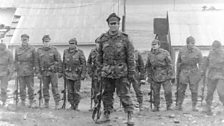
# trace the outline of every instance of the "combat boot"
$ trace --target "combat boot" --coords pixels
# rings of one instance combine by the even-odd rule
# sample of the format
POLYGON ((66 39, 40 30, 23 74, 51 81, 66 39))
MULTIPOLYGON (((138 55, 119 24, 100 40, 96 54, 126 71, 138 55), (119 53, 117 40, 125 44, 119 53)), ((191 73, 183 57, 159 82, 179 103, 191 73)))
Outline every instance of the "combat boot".
POLYGON ((167 111, 172 111, 171 105, 167 105, 167 111))
POLYGON ((59 104, 59 102, 56 102, 55 105, 55 110, 59 110, 60 109, 59 104))
POLYGON ((127 125, 129 126, 133 126, 134 125, 133 116, 133 112, 129 111, 127 114, 127 125))
POLYGON ((159 107, 157 106, 155 106, 153 110, 152 108, 152 112, 158 112, 159 111, 159 107))
POLYGON ((24 107, 25 107, 25 100, 22 100, 21 102, 21 106, 24 107))
POLYGON ((78 109, 78 105, 80 104, 76 104, 75 106, 74 104, 74 110, 77 111, 81 111, 78 109))
POLYGON ((192 107, 192 111, 197 112, 198 112, 198 109, 197 109, 195 104, 193 104, 192 107))
POLYGON ((100 124, 110 122, 110 112, 109 111, 105 111, 103 115, 104 116, 100 116, 102 117, 95 123, 100 124))
POLYGON ((44 107, 47 108, 49 108, 49 101, 45 101, 44 107))
POLYGON ((208 115, 213 115, 213 113, 211 109, 211 106, 210 105, 206 105, 205 109, 206 110, 202 112, 204 112, 208 115))
POLYGON ((139 103, 139 111, 143 111, 143 104, 141 103, 139 103))
POLYGON ((34 107, 35 100, 34 102, 34 100, 30 100, 29 102, 29 106, 27 107, 32 108, 34 107))

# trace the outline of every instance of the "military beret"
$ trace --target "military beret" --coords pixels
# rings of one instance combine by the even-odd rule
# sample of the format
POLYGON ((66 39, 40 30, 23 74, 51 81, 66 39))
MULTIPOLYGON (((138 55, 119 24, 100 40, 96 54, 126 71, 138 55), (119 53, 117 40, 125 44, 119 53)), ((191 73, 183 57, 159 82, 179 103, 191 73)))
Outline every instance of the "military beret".
POLYGON ((44 41, 46 39, 52 40, 51 39, 49 35, 44 35, 42 39, 44 41))
POLYGON ((216 40, 212 43, 212 47, 216 48, 220 48, 222 45, 220 41, 216 40))
POLYGON ((110 14, 106 20, 108 23, 111 22, 115 22, 115 21, 119 22, 120 21, 120 17, 115 14, 117 13, 114 13, 110 14))
POLYGON ((77 41, 76 38, 73 38, 69 40, 69 44, 73 44, 77 45, 77 41))
POLYGON ((23 34, 22 33, 21 38, 29 38, 29 35, 25 34, 23 34))
POLYGON ((159 45, 160 45, 160 41, 156 39, 154 39, 151 44, 154 45, 158 44, 159 45))
POLYGON ((186 41, 187 43, 194 42, 195 44, 195 40, 194 37, 190 36, 188 37, 187 37, 186 41))

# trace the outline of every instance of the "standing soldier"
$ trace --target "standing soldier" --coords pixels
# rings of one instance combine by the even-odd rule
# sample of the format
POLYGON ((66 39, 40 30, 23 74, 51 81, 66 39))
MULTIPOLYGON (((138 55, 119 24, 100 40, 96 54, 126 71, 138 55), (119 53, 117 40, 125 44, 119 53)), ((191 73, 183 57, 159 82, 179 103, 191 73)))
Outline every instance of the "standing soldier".
POLYGON ((97 92, 98 94, 100 89, 99 80, 99 66, 97 64, 97 60, 99 47, 99 43, 96 43, 96 47, 93 49, 91 51, 88 58, 87 63, 88 73, 92 80, 91 93, 92 93, 91 100, 93 99, 94 101, 94 105, 95 103, 94 107, 97 103, 97 99, 96 98, 97 92))
POLYGON ((206 67, 208 71, 207 80, 208 78, 207 89, 207 96, 206 101, 207 105, 206 106, 206 111, 208 115, 212 114, 211 108, 213 97, 214 92, 217 86, 217 90, 219 97, 219 98, 223 105, 224 105, 224 101, 223 88, 219 88, 219 86, 224 84, 224 50, 223 50, 221 42, 217 41, 214 41, 212 45, 212 49, 209 54, 207 60, 205 69, 206 67))
POLYGON ((8 82, 12 76, 13 72, 13 56, 11 52, 7 49, 6 50, 6 45, 4 43, 0 43, 0 60, 1 58, 0 63, 0 76, 1 86, 0 84, 1 90, 1 100, 3 104, 2 104, 4 107, 7 97, 7 92, 8 82))
POLYGON ((51 40, 49 35, 44 35, 42 39, 43 43, 43 46, 37 49, 37 64, 38 78, 42 79, 43 83, 43 94, 45 101, 45 108, 49 108, 49 102, 50 98, 49 91, 49 86, 51 82, 52 87, 52 91, 55 103, 55 109, 59 109, 59 105, 60 97, 58 89, 58 79, 57 72, 59 72, 59 78, 62 72, 61 63, 62 63, 61 60, 60 55, 56 48, 52 46, 49 44, 50 40, 51 40))
POLYGON ((149 83, 151 83, 152 88, 153 92, 154 105, 154 109, 151 111, 157 112, 155 111, 159 111, 160 99, 160 91, 161 85, 163 86, 165 93, 166 104, 167 110, 171 110, 172 98, 172 88, 170 80, 173 79, 173 69, 171 57, 168 51, 161 48, 160 47, 160 41, 158 40, 153 40, 152 43, 152 48, 148 55, 147 61, 146 64, 146 71, 148 75, 149 83))
POLYGON ((142 111, 143 111, 143 94, 141 90, 141 81, 144 80, 145 77, 144 72, 145 71, 144 68, 144 62, 142 57, 140 53, 138 52, 140 51, 135 50, 134 56, 135 60, 135 65, 136 63, 135 69, 136 67, 135 72, 136 70, 135 77, 136 81, 132 82, 132 85, 135 91, 138 103, 139 103, 139 110, 142 111))
POLYGON ((70 102, 72 111, 73 110, 78 110, 78 106, 81 98, 80 94, 81 80, 83 80, 85 79, 86 69, 86 60, 84 54, 82 50, 78 49, 77 45, 77 41, 76 38, 74 38, 69 41, 69 48, 64 50, 63 61, 63 67, 65 75, 68 93, 68 101, 70 102))
POLYGON ((186 41, 187 45, 181 49, 178 55, 177 64, 177 79, 179 79, 179 82, 177 92, 177 110, 182 110, 182 104, 184 100, 185 93, 188 83, 191 91, 192 105, 192 111, 197 111, 196 107, 198 94, 198 84, 201 79, 201 74, 200 69, 202 61, 202 54, 200 50, 196 47, 195 46, 195 39, 191 36, 186 39, 186 41))
POLYGON ((99 121, 98 123, 104 123, 110 121, 110 115, 113 109, 113 95, 116 89, 117 94, 120 98, 121 103, 124 108, 125 113, 127 113, 127 124, 131 124, 130 125, 134 123, 132 119, 133 111, 133 105, 130 94, 130 85, 129 81, 134 81, 135 69, 134 52, 134 48, 128 37, 128 35, 119 31, 120 21, 120 17, 119 17, 114 13, 113 13, 107 18, 107 22, 109 27, 109 31, 101 35, 97 40, 98 43, 99 41, 99 55, 98 59, 101 66, 102 66, 101 71, 101 79, 103 87, 102 99, 104 107, 104 113, 102 117, 99 121))
POLYGON ((29 36, 26 34, 22 34, 21 37, 22 45, 15 49, 15 62, 17 74, 17 77, 19 81, 20 85, 20 91, 21 105, 24 106, 25 106, 26 94, 26 87, 28 87, 29 106, 31 108, 34 102, 34 81, 35 63, 35 49, 31 46, 29 44, 29 36))

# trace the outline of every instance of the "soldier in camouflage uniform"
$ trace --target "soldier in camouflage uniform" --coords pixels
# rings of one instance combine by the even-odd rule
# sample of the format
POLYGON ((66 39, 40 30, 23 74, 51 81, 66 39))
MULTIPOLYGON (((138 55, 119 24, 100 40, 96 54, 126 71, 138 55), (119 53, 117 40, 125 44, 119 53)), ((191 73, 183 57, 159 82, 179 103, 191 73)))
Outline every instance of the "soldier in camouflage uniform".
POLYGON ((120 18, 114 13, 112 13, 107 19, 108 24, 109 28, 109 31, 101 35, 97 40, 98 43, 99 41, 99 55, 98 60, 102 68, 101 69, 101 75, 102 79, 101 79, 103 86, 103 94, 102 99, 104 107, 104 113, 102 117, 99 121, 98 123, 101 123, 110 121, 110 113, 112 112, 113 108, 113 95, 116 89, 117 94, 120 98, 121 103, 124 108, 125 113, 127 113, 128 119, 127 117, 127 122, 128 124, 132 124, 134 123, 132 119, 133 109, 133 105, 130 94, 130 85, 129 81, 134 81, 135 69, 134 52, 134 48, 128 37, 128 35, 119 31, 119 26, 120 18))
POLYGON ((62 63, 59 52, 57 50, 54 46, 52 46, 49 44, 50 40, 51 40, 49 35, 44 35, 42 39, 43 41, 43 46, 37 49, 37 68, 38 78, 41 78, 43 82, 43 94, 45 102, 45 108, 49 108, 49 102, 50 98, 49 91, 49 86, 51 83, 52 87, 52 91, 55 103, 55 109, 59 109, 59 105, 60 97, 58 89, 58 77, 57 72, 59 73, 59 77, 62 73, 62 63))
POLYGON ((31 46, 28 44, 29 40, 29 36, 26 34, 22 34, 21 37, 22 45, 15 49, 15 65, 17 73, 17 77, 19 81, 20 91, 21 105, 24 106, 25 106, 26 94, 26 87, 28 87, 29 106, 30 107, 32 107, 34 100, 34 81, 35 63, 35 49, 31 46))
POLYGON ((96 47, 93 49, 91 51, 88 58, 87 63, 88 73, 92 80, 92 84, 91 88, 92 98, 94 101, 94 105, 95 103, 94 107, 96 105, 98 100, 96 98, 97 92, 98 94, 100 89, 99 80, 99 65, 97 63, 98 51, 99 47, 99 43, 96 43, 96 47))
POLYGON ((224 83, 224 50, 223 50, 221 42, 217 41, 214 41, 212 45, 212 49, 209 53, 207 60, 205 64, 205 68, 206 68, 204 72, 207 70, 208 71, 207 80, 208 78, 207 85, 207 93, 206 104, 207 102, 206 110, 207 114, 212 114, 211 108, 213 97, 214 92, 217 87, 217 93, 218 91, 219 98, 223 105, 224 105, 224 98, 223 89, 219 88, 219 85, 223 85, 224 83))
POLYGON ((1 86, 0 84, 1 90, 1 100, 3 103, 4 106, 7 98, 7 92, 8 82, 12 76, 13 72, 13 56, 11 52, 7 49, 6 50, 6 45, 4 43, 0 43, 0 60, 1 58, 0 63, 0 76, 1 86))
POLYGON ((202 61, 202 54, 200 50, 196 47, 195 46, 195 39, 191 36, 186 39, 187 46, 183 47, 179 52, 177 62, 177 79, 179 79, 179 82, 177 92, 177 110, 182 110, 182 104, 184 100, 185 93, 188 83, 191 91, 192 105, 192 111, 197 111, 196 107, 198 94, 198 84, 201 79, 201 69, 200 69, 202 61))
POLYGON ((135 69, 136 67, 135 72, 136 70, 135 77, 136 81, 132 82, 132 85, 135 91, 138 103, 139 103, 139 110, 142 111, 143 109, 143 94, 141 90, 141 83, 142 85, 141 81, 145 79, 144 70, 145 72, 144 67, 145 69, 144 65, 144 62, 142 57, 140 53, 138 52, 140 51, 135 50, 134 56, 135 60, 135 65, 136 63, 135 69))
POLYGON ((69 48, 64 50, 63 59, 63 67, 66 80, 65 80, 67 85, 68 95, 68 101, 69 101, 71 105, 71 109, 76 110, 78 110, 78 105, 80 101, 81 97, 80 94, 81 80, 83 80, 85 79, 86 69, 86 60, 84 54, 82 50, 78 49, 77 45, 77 41, 76 38, 74 38, 69 41, 69 48))
POLYGON ((165 96, 167 108, 167 110, 171 110, 172 98, 172 88, 170 80, 174 78, 173 75, 173 67, 171 57, 168 51, 161 48, 160 47, 160 41, 158 40, 153 40, 152 43, 152 48, 148 55, 147 61, 146 64, 146 71, 148 75, 149 83, 151 83, 153 92, 154 106, 153 112, 159 111, 160 99, 160 92, 161 84, 163 87, 165 92, 165 96))

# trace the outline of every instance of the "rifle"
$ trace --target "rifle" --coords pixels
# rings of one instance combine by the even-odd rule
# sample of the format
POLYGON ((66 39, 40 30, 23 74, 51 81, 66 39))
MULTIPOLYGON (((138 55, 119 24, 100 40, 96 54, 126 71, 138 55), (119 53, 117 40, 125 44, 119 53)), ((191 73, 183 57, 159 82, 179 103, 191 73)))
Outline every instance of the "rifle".
POLYGON ((39 107, 41 107, 42 99, 42 79, 40 79, 39 85, 39 89, 40 88, 38 92, 39 96, 39 107))
POLYGON ((101 114, 101 105, 103 90, 102 85, 102 81, 100 78, 98 82, 100 83, 100 91, 96 96, 97 102, 94 107, 93 110, 92 114, 92 118, 96 123, 99 118, 100 118, 101 114))
POLYGON ((203 82, 201 83, 203 83, 203 87, 201 89, 202 94, 201 97, 201 106, 202 106, 204 98, 204 93, 206 80, 206 79, 205 75, 203 78, 203 82))
POLYGON ((150 105, 151 110, 153 108, 154 98, 153 96, 154 92, 152 87, 152 83, 150 83, 150 92, 147 94, 150 95, 150 101, 149 99, 150 105))
POLYGON ((19 100, 18 97, 18 92, 19 94, 18 90, 19 86, 18 76, 17 76, 15 81, 16 89, 14 92, 15 93, 15 97, 16 107, 17 105, 19 100))
POLYGON ((64 81, 64 90, 62 91, 63 95, 63 102, 62 109, 65 109, 66 107, 66 87, 67 89, 66 81, 66 77, 65 76, 63 77, 64 81))
POLYGON ((90 109, 92 109, 92 107, 94 96, 93 98, 94 94, 93 96, 94 91, 92 90, 94 90, 93 87, 93 81, 92 83, 91 92, 91 96, 90 101, 91 99, 90 109))

